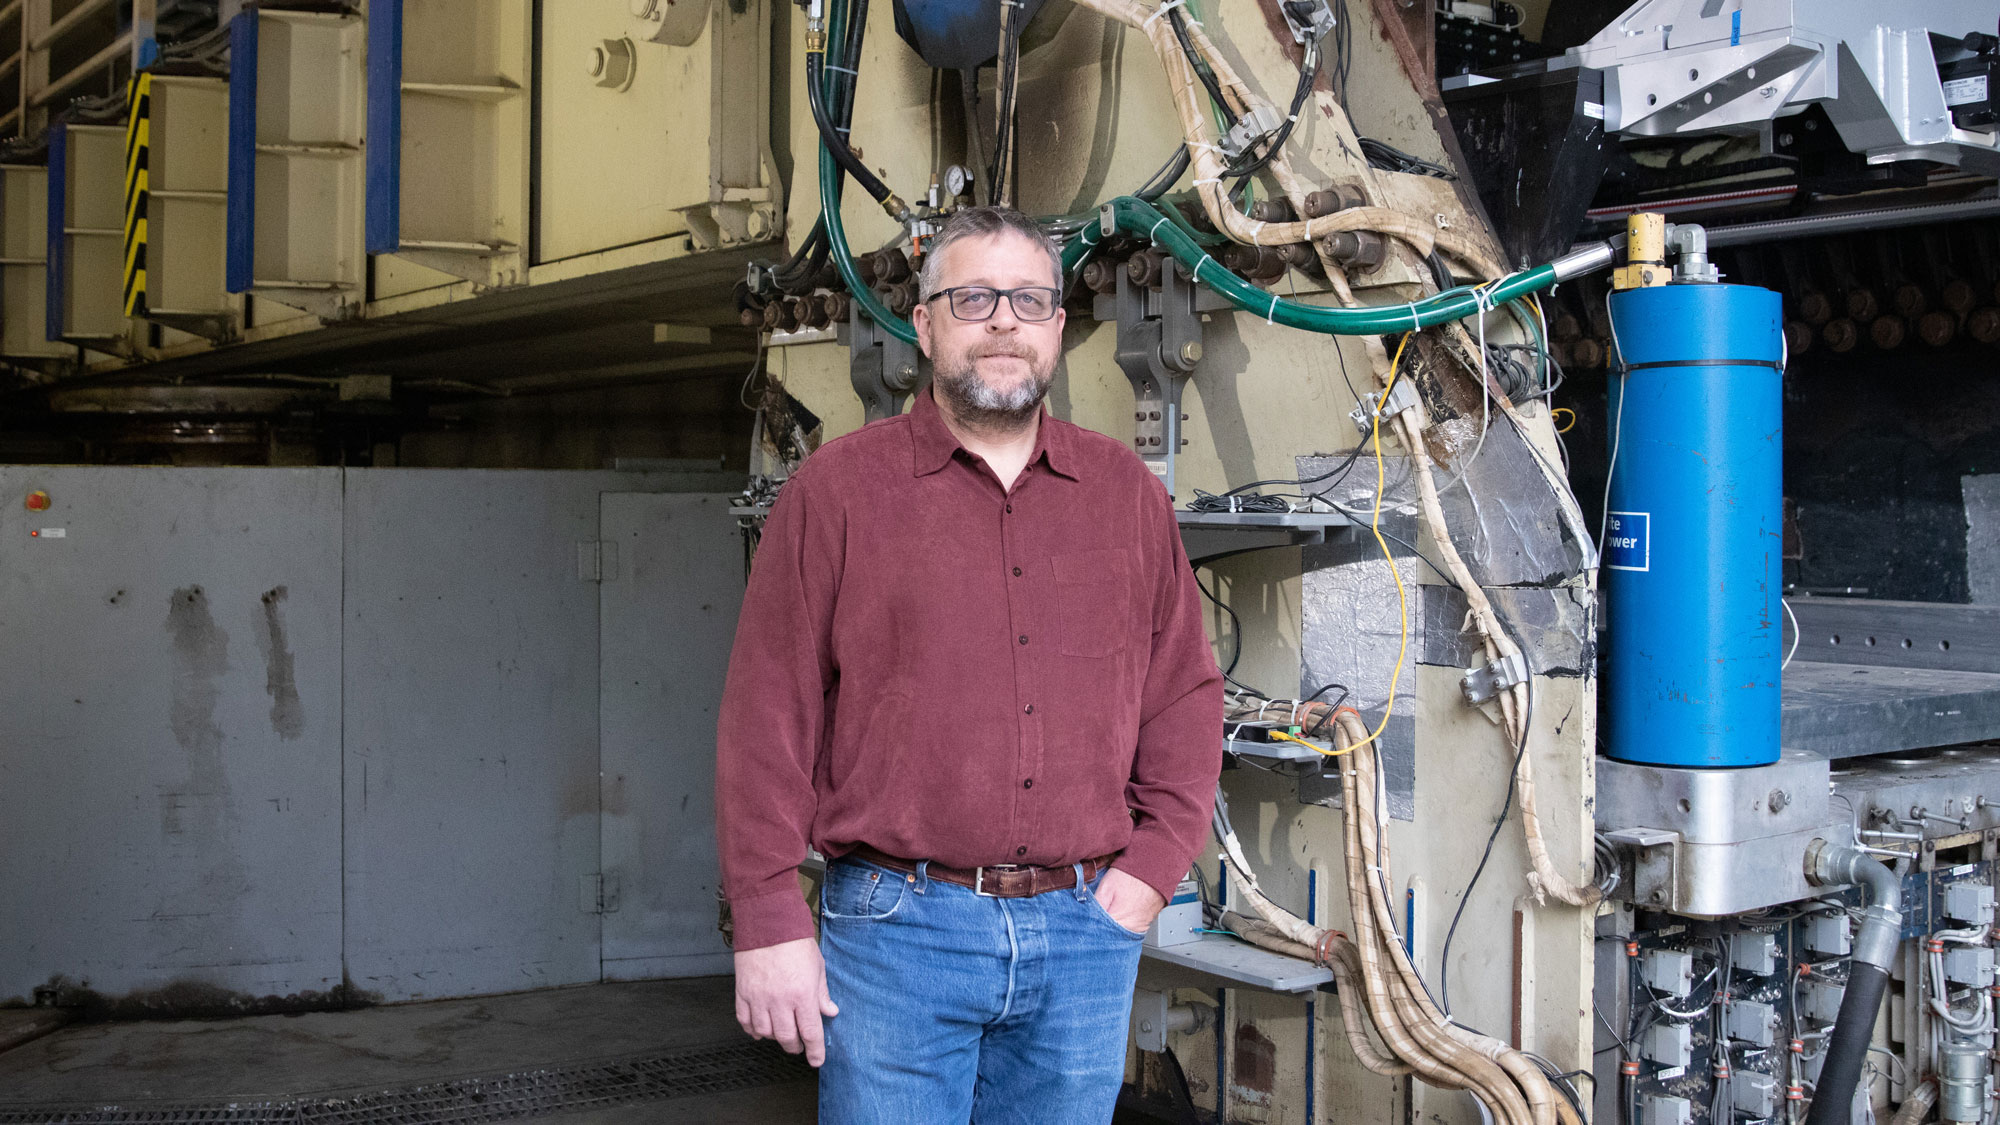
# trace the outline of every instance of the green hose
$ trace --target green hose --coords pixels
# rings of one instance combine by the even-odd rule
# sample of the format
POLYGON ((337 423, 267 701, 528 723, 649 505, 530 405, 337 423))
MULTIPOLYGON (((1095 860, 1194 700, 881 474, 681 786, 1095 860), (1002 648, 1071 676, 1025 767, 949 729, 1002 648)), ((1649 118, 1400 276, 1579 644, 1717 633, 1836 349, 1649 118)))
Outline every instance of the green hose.
MULTIPOLYGON (((897 316, 883 304, 858 274, 839 211, 843 172, 823 141, 819 146, 819 183, 822 221, 825 227, 831 257, 845 285, 862 312, 891 335, 908 344, 917 345, 917 334, 909 321, 897 316)), ((848 5, 841 0, 829 5, 828 43, 842 43, 848 5)), ((831 72, 822 71, 828 84, 832 83, 831 72)), ((830 99, 831 90, 824 93, 830 99)))
MULTIPOLYGON (((1331 308, 1285 299, 1258 288, 1224 268, 1176 224, 1151 205, 1130 196, 1121 196, 1103 205, 1120 231, 1151 239, 1189 269, 1192 279, 1209 285, 1238 308, 1276 323, 1308 331, 1340 335, 1382 335, 1404 332, 1469 317, 1610 263, 1610 246, 1595 246, 1548 264, 1511 274, 1483 286, 1448 291, 1407 305, 1331 308)), ((1080 261, 1101 236, 1101 228, 1087 228, 1072 246, 1080 261)))

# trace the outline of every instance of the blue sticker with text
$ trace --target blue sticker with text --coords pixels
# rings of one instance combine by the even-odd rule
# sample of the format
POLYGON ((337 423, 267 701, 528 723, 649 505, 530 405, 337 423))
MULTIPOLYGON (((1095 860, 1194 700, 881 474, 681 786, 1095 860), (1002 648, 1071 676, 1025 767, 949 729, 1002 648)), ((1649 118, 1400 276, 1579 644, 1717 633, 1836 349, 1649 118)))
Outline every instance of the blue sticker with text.
POLYGON ((1642 512, 1609 512, 1605 540, 1602 551, 1604 565, 1611 569, 1648 572, 1650 559, 1649 542, 1650 514, 1642 512))

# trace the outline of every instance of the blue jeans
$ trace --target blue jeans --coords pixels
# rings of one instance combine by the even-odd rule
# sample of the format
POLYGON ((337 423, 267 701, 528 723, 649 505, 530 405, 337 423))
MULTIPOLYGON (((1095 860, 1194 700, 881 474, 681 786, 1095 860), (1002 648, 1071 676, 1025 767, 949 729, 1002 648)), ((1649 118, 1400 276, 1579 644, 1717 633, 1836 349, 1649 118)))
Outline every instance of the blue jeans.
POLYGON ((827 1024, 827 1054, 818 1082, 821 1125, 928 1125, 934 1123, 1101 1125, 1110 1120, 1123 1077, 1132 997, 1142 938, 1111 919, 1094 896, 1094 883, 1013 900, 980 896, 967 888, 850 859, 831 863, 821 889, 822 948, 831 996, 841 1012, 827 1024))

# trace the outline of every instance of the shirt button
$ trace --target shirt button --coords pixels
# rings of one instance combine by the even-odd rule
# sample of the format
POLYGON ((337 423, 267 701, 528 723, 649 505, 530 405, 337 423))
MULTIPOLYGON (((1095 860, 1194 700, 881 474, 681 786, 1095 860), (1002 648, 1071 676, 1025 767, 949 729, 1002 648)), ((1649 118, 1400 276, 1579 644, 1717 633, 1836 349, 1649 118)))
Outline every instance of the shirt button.
POLYGON ((1012 574, 1017 577, 1022 576, 1022 568, 1018 567, 1014 567, 1012 570, 1012 574))
POLYGON ((1005 511, 1011 514, 1013 510, 1012 504, 1006 504, 1005 507, 1005 511))
POLYGON ((1026 846, 1019 846, 1016 850, 1016 856, 1025 856, 1028 849, 1026 846))
POLYGON ((1023 783, 1023 789, 1032 789, 1033 783, 1033 779, 1025 779, 1023 783))
POLYGON ((1027 635, 1020 635, 1018 639, 1021 645, 1026 645, 1029 643, 1029 639, 1027 635))
POLYGON ((1033 704, 1032 703, 1025 705, 1025 713, 1029 714, 1033 714, 1035 709, 1033 704))

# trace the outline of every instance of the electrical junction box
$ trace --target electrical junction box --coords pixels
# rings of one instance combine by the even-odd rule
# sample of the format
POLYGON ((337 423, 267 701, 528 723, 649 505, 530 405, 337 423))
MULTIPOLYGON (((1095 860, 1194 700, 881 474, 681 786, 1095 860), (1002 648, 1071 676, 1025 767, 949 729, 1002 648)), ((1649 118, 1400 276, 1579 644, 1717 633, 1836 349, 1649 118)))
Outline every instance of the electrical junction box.
POLYGON ((1825 979, 1811 979, 1802 984, 1799 991, 1800 1014, 1817 1022, 1829 1024, 1836 1022, 1844 993, 1844 986, 1825 979))
POLYGON ((1769 976, 1775 971, 1776 937, 1769 933, 1736 933, 1729 938, 1731 964, 1734 969, 1757 976, 1769 976))
POLYGON ((1648 1060, 1665 1067, 1684 1067, 1690 1064, 1692 1053, 1692 1026, 1685 1024, 1661 1023, 1648 1030, 1641 1053, 1648 1060))
POLYGON ((1811 917, 1804 924, 1804 943, 1809 950, 1823 957, 1840 957, 1848 955, 1851 949, 1851 921, 1845 913, 1811 917))
POLYGON ((1995 904, 1994 891, 1989 884, 1965 881, 1948 884, 1943 891, 1943 913, 1948 919, 1969 925, 1986 926, 1993 922, 1995 904))
POLYGON ((1943 64, 1939 69, 1945 99, 1956 127, 1970 131, 1991 132, 2000 127, 2000 58, 1987 54, 1943 64))
POLYGON ((1760 1047, 1768 1048, 1774 1044, 1779 1021, 1776 1008, 1771 1004, 1749 1001, 1738 1001, 1728 1005, 1726 1026, 1729 1038, 1760 1047))
POLYGON ((1165 947, 1186 944, 1200 939, 1204 922, 1197 882, 1191 879, 1183 879, 1178 885, 1172 899, 1156 918, 1146 933, 1143 944, 1155 947, 1165 947))
POLYGON ((1992 987, 1995 977, 1995 958, 1993 948, 1984 946, 1959 946, 1947 948, 1943 956, 1945 978, 1952 983, 1981 989, 1992 987))
POLYGON ((1692 1104, 1685 1098, 1662 1096, 1648 1096, 1643 1100, 1642 1117, 1643 1125, 1692 1125, 1692 1104))
POLYGON ((1735 1111, 1756 1118, 1773 1118, 1782 1104, 1782 1092, 1775 1077, 1755 1071, 1739 1070, 1730 1079, 1730 1090, 1732 1105, 1735 1111))
POLYGON ((1675 997, 1686 997, 1693 988, 1694 978, 1692 953, 1682 950, 1656 949, 1646 951, 1642 959, 1641 975, 1645 983, 1654 990, 1675 997))

